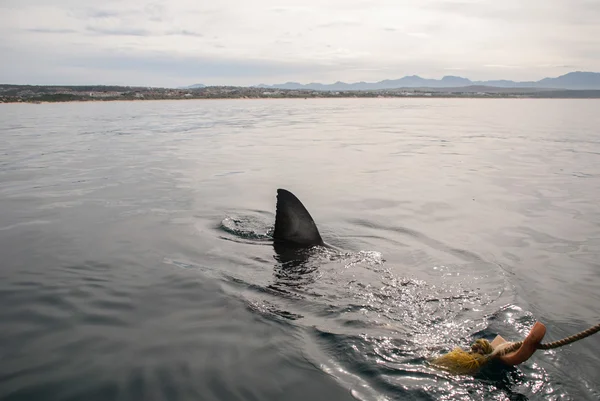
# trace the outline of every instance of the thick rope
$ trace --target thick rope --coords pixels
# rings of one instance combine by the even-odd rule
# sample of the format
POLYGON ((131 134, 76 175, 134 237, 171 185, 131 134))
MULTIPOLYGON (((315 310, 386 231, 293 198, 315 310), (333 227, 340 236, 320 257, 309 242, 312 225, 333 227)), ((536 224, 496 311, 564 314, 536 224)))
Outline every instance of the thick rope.
MULTIPOLYGON (((470 353, 457 347, 449 353, 432 360, 433 364, 457 374, 470 374, 474 373, 491 360, 496 357, 506 355, 518 350, 523 345, 523 341, 513 343, 509 342, 501 344, 494 349, 487 339, 479 339, 472 345, 470 353)), ((600 331, 600 323, 579 333, 554 342, 537 345, 536 349, 548 350, 564 346, 587 337, 600 331)))
MULTIPOLYGON (((549 343, 541 344, 543 343, 538 344, 536 348, 543 350, 548 350, 558 348, 570 344, 574 342, 582 339, 594 334, 600 331, 600 323, 581 332, 563 339, 549 343)), ((519 349, 522 345, 524 341, 519 341, 511 344, 510 346, 504 347, 496 353, 492 352, 491 355, 496 356, 502 356, 513 352, 519 349)))

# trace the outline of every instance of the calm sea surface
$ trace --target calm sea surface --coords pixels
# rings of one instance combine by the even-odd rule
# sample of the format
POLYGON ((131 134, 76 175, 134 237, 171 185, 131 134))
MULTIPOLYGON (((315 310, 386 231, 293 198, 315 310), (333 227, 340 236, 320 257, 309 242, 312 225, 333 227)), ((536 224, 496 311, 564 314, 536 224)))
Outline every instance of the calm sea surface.
POLYGON ((600 400, 600 334, 554 351, 541 351, 517 369, 492 365, 475 377, 451 376, 428 365, 427 358, 499 333, 508 340, 522 340, 537 319, 547 325, 546 342, 570 335, 600 322, 600 102, 595 100, 324 99, 320 100, 264 100, 168 101, 0 105, 0 400, 327 400, 600 400), (271 240, 277 187, 295 192, 312 214, 325 240, 343 251, 315 250, 309 260, 287 261, 274 251, 271 240))

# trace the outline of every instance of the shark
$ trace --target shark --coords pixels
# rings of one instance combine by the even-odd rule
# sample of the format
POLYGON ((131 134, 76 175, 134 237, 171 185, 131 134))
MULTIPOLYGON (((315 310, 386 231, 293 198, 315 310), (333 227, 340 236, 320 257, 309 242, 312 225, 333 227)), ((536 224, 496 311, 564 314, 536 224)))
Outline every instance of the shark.
POLYGON ((273 236, 274 241, 277 245, 288 246, 296 248, 307 248, 315 246, 332 247, 323 241, 317 226, 309 212, 299 199, 292 193, 286 189, 278 188, 277 192, 276 215, 273 236))
MULTIPOLYGON (((301 201, 292 193, 286 189, 278 188, 277 196, 274 231, 271 235, 275 253, 274 258, 278 262, 275 266, 275 275, 281 284, 288 286, 296 285, 294 280, 301 284, 305 282, 306 275, 311 273, 318 269, 324 259, 330 261, 351 259, 366 260, 364 255, 358 254, 325 242, 322 237, 313 218, 301 201)), ((380 257, 375 256, 375 260, 383 261, 380 257)))
POLYGON ((306 265, 311 256, 310 250, 316 247, 321 247, 338 251, 338 249, 331 245, 324 242, 314 220, 306 208, 302 203, 293 193, 280 187, 277 191, 277 198, 274 230, 272 236, 274 249, 277 255, 277 259, 284 265, 286 269, 295 269, 300 272, 306 268, 306 265))

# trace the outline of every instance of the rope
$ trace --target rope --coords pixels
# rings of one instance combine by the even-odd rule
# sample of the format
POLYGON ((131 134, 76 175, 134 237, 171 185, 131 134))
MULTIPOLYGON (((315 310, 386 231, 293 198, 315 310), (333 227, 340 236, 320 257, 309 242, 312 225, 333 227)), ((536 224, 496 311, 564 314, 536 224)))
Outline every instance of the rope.
MULTIPOLYGON (((518 350, 523 345, 523 341, 512 343, 503 343, 494 350, 488 340, 484 339, 478 339, 472 346, 470 352, 457 348, 446 354, 432 360, 433 364, 457 374, 473 374, 495 357, 506 355, 518 350)), ((582 339, 594 334, 600 331, 600 323, 581 332, 557 341, 537 345, 536 349, 548 350, 561 347, 582 339)))
MULTIPOLYGON (((536 348, 543 350, 548 350, 558 348, 570 344, 574 342, 582 339, 594 334, 600 331, 600 323, 581 332, 571 336, 564 338, 560 340, 548 343, 542 344, 543 343, 538 344, 536 348)), ((508 354, 517 350, 523 345, 523 341, 518 341, 520 342, 511 343, 511 345, 501 349, 499 352, 495 353, 490 353, 495 356, 502 356, 508 354)))

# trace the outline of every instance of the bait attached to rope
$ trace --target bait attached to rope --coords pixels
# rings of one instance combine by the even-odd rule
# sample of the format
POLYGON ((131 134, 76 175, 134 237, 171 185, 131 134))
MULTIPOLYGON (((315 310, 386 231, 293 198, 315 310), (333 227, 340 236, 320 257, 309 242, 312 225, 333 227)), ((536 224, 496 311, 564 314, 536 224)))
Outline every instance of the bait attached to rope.
POLYGON ((472 346, 470 352, 457 347, 450 352, 434 359, 429 361, 435 366, 455 374, 471 375, 476 373, 485 365, 493 359, 497 359, 509 365, 517 365, 527 360, 536 350, 541 349, 546 350, 561 347, 587 337, 600 331, 600 323, 575 335, 550 343, 542 344, 541 341, 545 335, 546 329, 542 323, 536 322, 525 340, 518 342, 506 342, 501 336, 497 336, 491 343, 485 339, 477 339, 472 346))

